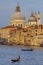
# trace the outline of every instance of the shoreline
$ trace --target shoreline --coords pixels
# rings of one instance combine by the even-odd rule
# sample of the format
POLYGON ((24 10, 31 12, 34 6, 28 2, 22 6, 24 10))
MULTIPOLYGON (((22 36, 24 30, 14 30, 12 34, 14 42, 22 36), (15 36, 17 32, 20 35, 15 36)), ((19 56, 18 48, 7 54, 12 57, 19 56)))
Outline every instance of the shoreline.
POLYGON ((33 48, 39 48, 39 47, 43 48, 43 46, 31 45, 24 45, 12 44, 0 44, 0 45, 5 46, 15 46, 19 47, 17 46, 22 47, 27 47, 30 48, 28 47, 33 48))

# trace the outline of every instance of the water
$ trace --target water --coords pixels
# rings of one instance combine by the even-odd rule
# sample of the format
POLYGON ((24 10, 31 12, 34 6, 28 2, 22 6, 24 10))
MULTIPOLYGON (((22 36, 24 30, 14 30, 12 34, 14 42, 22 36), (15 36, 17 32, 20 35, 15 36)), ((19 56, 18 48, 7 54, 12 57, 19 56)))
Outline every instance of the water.
POLYGON ((19 47, 15 46, 6 46, 0 45, 0 65, 43 65, 43 48, 35 48, 34 51, 21 51, 22 47, 17 46, 19 47), (13 59, 17 56, 20 55, 20 57, 21 57, 19 62, 12 63, 11 60, 12 59, 13 59))

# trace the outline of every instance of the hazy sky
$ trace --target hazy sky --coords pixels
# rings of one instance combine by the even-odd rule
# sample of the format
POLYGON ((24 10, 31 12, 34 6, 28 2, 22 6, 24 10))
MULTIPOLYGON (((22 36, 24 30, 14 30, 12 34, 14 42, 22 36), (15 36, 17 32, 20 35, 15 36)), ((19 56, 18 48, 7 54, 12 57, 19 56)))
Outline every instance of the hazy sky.
POLYGON ((25 15, 27 21, 32 11, 36 12, 40 11, 41 19, 41 23, 43 23, 43 0, 0 0, 0 27, 2 27, 8 25, 10 21, 10 19, 12 15, 15 11, 15 8, 18 1, 21 8, 23 14, 25 15))

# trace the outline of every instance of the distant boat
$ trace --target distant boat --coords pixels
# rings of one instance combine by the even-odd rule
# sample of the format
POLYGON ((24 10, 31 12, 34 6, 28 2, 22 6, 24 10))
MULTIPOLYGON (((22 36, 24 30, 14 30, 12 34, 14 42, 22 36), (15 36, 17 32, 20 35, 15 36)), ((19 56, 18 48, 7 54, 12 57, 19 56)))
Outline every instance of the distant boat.
POLYGON ((13 62, 21 61, 20 60, 20 56, 16 57, 17 58, 10 60, 13 62))
POLYGON ((33 51, 35 49, 31 48, 29 49, 20 49, 23 51, 33 51))

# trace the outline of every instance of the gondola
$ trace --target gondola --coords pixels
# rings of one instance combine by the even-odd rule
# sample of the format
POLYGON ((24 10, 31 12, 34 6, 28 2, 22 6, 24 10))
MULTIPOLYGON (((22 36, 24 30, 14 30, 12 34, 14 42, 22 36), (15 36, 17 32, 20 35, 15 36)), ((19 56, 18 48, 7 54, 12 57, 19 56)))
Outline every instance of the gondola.
POLYGON ((23 51, 33 51, 35 49, 31 48, 29 49, 20 49, 23 51))
POLYGON ((17 57, 16 58, 11 60, 13 62, 15 62, 20 61, 20 57, 21 56, 17 57))

